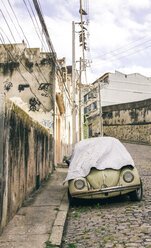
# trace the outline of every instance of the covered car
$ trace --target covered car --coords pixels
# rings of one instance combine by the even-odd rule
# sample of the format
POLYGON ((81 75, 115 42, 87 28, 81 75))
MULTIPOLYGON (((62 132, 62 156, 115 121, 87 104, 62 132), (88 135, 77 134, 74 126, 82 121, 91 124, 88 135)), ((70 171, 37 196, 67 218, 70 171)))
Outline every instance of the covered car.
POLYGON ((142 198, 142 182, 136 167, 133 160, 131 156, 122 143, 118 139, 111 137, 98 137, 84 140, 77 143, 74 148, 70 157, 70 162, 67 176, 64 182, 68 181, 69 190, 68 193, 70 202, 77 198, 82 198, 86 199, 95 198, 107 198, 124 194, 128 194, 132 200, 136 200, 140 201, 142 198))

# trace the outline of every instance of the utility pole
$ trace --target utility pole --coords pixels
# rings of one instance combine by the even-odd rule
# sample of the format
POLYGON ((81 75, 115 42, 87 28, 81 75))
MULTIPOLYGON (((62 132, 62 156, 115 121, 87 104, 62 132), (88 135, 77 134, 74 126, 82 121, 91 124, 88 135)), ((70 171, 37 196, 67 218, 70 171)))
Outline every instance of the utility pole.
POLYGON ((82 33, 81 31, 82 37, 82 46, 83 60, 83 69, 85 73, 85 78, 87 84, 86 68, 85 58, 85 54, 84 49, 85 51, 84 44, 84 34, 83 19, 83 15, 82 17, 83 13, 82 4, 82 0, 80 0, 80 10, 81 24, 81 29, 82 33))
POLYGON ((79 142, 82 138, 82 125, 81 120, 82 122, 81 117, 82 117, 81 114, 81 68, 82 60, 80 56, 80 67, 79 72, 80 70, 79 83, 79 142))
POLYGON ((100 83, 98 80, 98 84, 99 96, 99 122, 100 136, 103 136, 103 125, 102 112, 101 97, 101 90, 100 83))
POLYGON ((75 60, 75 24, 73 20, 72 25, 72 95, 73 99, 72 114, 72 142, 73 146, 75 144, 77 140, 76 139, 76 114, 75 103, 76 91, 75 93, 76 89, 75 74, 76 67, 75 64, 76 63, 75 60))

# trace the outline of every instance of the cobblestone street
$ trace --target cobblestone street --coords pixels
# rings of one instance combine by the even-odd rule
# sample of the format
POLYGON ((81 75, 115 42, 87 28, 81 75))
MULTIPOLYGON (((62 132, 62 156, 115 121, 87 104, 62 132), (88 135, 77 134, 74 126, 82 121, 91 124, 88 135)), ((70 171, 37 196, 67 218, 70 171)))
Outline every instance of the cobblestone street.
POLYGON ((85 248, 89 247, 94 248, 141 248, 151 248, 151 158, 151 147, 149 146, 130 144, 125 144, 125 145, 131 154, 134 160, 143 181, 143 192, 144 190, 143 200, 140 202, 133 202, 126 196, 119 198, 112 199, 99 202, 89 202, 70 208, 64 233, 62 248, 85 248))

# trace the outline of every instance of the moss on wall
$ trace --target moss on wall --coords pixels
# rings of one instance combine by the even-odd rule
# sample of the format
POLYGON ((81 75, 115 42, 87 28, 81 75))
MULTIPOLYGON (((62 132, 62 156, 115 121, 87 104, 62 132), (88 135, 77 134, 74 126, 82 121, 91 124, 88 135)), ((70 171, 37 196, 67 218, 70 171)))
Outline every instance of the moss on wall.
POLYGON ((2 71, 4 75, 8 75, 6 74, 10 73, 10 75, 12 75, 14 70, 18 68, 19 66, 19 62, 17 62, 11 61, 13 62, 0 63, 0 68, 2 68, 2 71))
POLYGON ((150 109, 151 99, 146 100, 138 102, 115 105, 104 107, 103 108, 103 117, 104 131, 106 135, 116 137, 116 138, 130 142, 134 142, 141 143, 151 144, 151 111, 150 109), (110 113, 112 113, 112 118, 109 117, 110 113))
POLYGON ((7 214, 3 221, 3 226, 9 221, 16 212, 21 205, 23 201, 31 191, 38 188, 42 180, 46 179, 53 168, 51 166, 52 164, 50 155, 52 147, 51 145, 53 141, 51 136, 46 129, 37 122, 33 121, 24 111, 14 104, 8 99, 6 103, 5 124, 5 132, 8 133, 5 137, 4 142, 4 147, 5 153, 7 153, 9 157, 5 157, 4 166, 8 173, 5 173, 4 184, 4 189, 3 200, 6 204, 4 207, 7 214))

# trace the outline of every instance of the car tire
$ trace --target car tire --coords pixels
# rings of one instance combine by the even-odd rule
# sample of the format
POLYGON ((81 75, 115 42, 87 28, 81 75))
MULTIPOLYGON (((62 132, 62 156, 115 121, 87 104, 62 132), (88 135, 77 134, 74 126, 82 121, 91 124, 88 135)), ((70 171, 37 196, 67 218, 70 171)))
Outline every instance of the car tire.
POLYGON ((138 187, 138 189, 134 191, 129 194, 131 200, 134 201, 141 201, 143 196, 143 189, 142 184, 142 180, 140 179, 141 184, 140 187, 139 189, 138 187))

